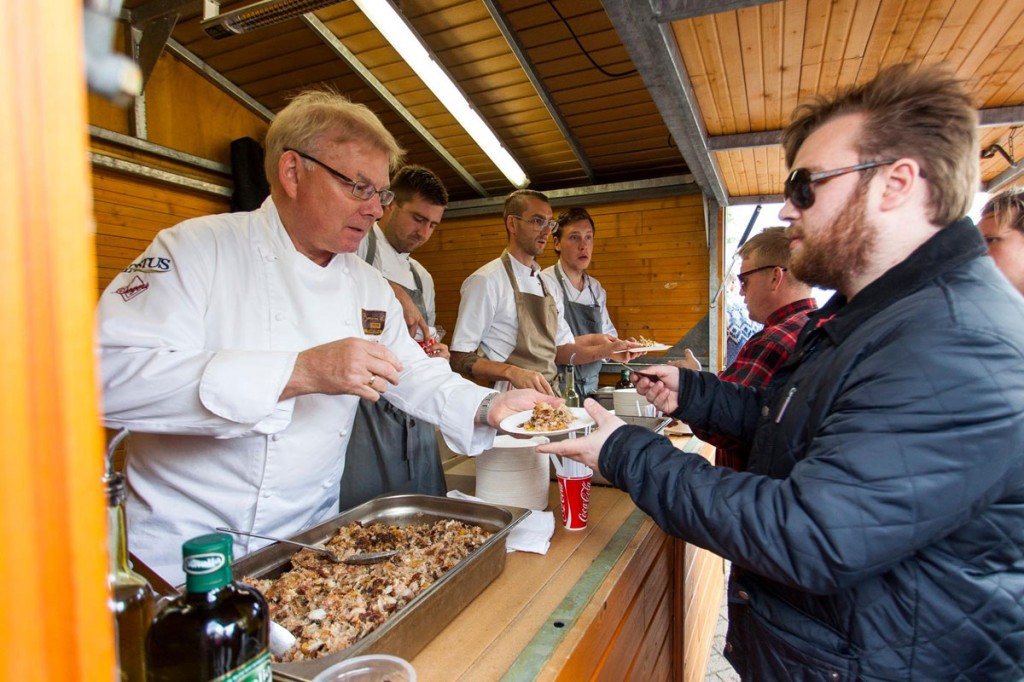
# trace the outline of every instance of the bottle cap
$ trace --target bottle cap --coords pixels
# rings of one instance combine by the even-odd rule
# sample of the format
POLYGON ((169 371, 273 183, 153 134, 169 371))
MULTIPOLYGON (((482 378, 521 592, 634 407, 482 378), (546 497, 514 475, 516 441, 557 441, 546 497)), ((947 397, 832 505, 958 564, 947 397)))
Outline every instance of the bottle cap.
POLYGON ((183 569, 186 575, 186 588, 188 592, 206 592, 224 586, 232 581, 232 538, 224 533, 212 533, 190 539, 183 544, 183 569))

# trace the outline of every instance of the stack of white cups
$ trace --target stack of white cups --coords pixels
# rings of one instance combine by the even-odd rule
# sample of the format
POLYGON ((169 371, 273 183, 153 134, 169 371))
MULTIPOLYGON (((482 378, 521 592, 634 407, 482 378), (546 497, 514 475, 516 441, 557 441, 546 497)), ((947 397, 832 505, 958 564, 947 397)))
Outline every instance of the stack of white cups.
POLYGON ((621 416, 656 416, 656 408, 643 396, 639 394, 635 388, 627 389, 616 389, 613 394, 613 408, 616 415, 621 416))
POLYGON ((548 506, 550 472, 547 456, 536 453, 536 446, 548 442, 548 438, 539 436, 528 439, 521 439, 503 435, 496 437, 492 448, 480 454, 476 459, 476 497, 494 503, 536 510, 545 510, 548 506))

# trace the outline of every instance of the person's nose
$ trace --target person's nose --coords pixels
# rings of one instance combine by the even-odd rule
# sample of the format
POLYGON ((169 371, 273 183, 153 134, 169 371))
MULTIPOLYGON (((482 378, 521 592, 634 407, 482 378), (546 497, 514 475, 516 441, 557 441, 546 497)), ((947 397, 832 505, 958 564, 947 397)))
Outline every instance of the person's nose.
POLYGON ((375 220, 379 220, 383 214, 383 207, 382 207, 379 194, 375 193, 372 197, 363 201, 361 212, 365 215, 372 215, 375 220))
POLYGON ((791 200, 787 199, 778 213, 780 220, 788 221, 792 221, 798 218, 800 214, 797 208, 793 205, 791 200))

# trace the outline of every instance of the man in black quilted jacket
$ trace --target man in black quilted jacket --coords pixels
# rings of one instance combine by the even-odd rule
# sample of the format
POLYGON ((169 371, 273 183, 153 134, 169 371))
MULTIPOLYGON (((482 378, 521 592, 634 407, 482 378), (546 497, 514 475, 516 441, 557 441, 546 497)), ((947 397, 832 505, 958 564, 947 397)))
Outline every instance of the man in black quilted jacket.
POLYGON ((801 280, 838 291, 804 328, 794 354, 763 390, 720 381, 713 374, 654 366, 658 381, 635 377, 638 389, 661 409, 697 427, 749 440, 753 446, 746 473, 713 467, 698 456, 680 452, 661 436, 623 423, 587 401, 601 428, 593 435, 537 448, 577 457, 624 490, 668 532, 732 560, 726 654, 744 680, 1024 680, 1024 298, 999 274, 966 213, 979 180, 976 112, 965 86, 942 68, 901 65, 836 98, 799 107, 783 138, 790 173, 781 217, 791 222, 791 269, 801 280))

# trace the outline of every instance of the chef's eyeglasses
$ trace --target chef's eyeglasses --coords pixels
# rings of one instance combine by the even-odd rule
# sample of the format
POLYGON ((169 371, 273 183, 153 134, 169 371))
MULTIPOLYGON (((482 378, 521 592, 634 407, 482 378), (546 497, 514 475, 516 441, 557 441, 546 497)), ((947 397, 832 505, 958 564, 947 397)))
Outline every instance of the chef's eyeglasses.
POLYGON ((786 179, 784 189, 784 195, 797 209, 804 210, 813 206, 815 199, 813 185, 822 183, 830 179, 853 172, 861 171, 895 163, 896 159, 890 160, 869 162, 827 171, 812 172, 805 168, 798 168, 793 170, 786 179))
POLYGON ((774 265, 767 265, 758 267, 739 273, 736 277, 740 285, 741 290, 747 286, 750 275, 763 271, 771 269, 778 268, 785 272, 789 269, 785 267, 774 265))
POLYGON ((545 219, 538 216, 527 218, 513 214, 511 217, 528 223, 539 231, 544 229, 553 230, 558 226, 558 222, 554 220, 545 219))
POLYGON ((370 183, 355 181, 311 155, 286 146, 282 151, 295 153, 301 157, 322 167, 340 181, 350 186, 352 195, 361 200, 370 200, 375 194, 379 195, 381 207, 385 207, 391 204, 396 196, 391 190, 378 190, 370 183))

